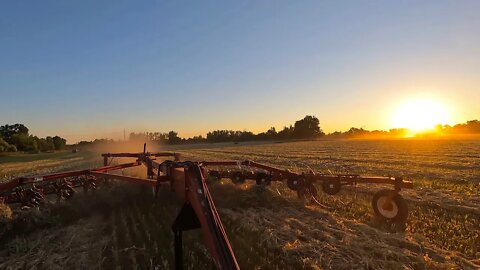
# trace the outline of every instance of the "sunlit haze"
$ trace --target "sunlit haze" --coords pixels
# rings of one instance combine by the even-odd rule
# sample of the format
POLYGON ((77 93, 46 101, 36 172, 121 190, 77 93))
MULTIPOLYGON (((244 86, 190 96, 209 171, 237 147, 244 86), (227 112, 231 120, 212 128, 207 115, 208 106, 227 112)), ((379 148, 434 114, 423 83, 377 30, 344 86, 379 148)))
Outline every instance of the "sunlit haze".
POLYGON ((414 132, 419 132, 434 128, 435 125, 440 124, 446 124, 450 122, 450 114, 445 106, 432 100, 415 99, 400 105, 394 114, 392 119, 394 128, 407 128, 414 132))
POLYGON ((217 129, 264 131, 273 126, 280 129, 307 115, 316 115, 324 131, 347 130, 351 127, 385 130, 402 127, 420 130, 439 124, 452 124, 480 118, 480 15, 480 1, 201 1, 4 1, 0 6, 0 124, 24 123, 37 136, 60 135, 70 143, 97 138, 121 139, 130 132, 175 130, 184 138, 217 129))

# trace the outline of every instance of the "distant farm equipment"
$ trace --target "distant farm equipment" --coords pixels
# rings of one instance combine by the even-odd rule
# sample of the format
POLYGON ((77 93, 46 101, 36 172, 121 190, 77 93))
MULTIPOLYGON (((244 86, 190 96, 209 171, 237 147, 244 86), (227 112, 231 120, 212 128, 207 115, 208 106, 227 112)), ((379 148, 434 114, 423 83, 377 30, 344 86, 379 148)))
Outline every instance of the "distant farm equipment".
POLYGON ((399 193, 403 188, 412 188, 412 183, 401 178, 385 177, 364 177, 354 174, 317 174, 313 172, 296 173, 251 161, 180 161, 180 154, 167 152, 157 153, 147 152, 145 145, 142 153, 102 153, 104 166, 88 170, 81 170, 38 176, 20 177, 0 185, 0 203, 19 204, 26 206, 41 206, 47 195, 56 195, 58 200, 69 199, 81 188, 85 192, 91 192, 101 186, 115 180, 141 184, 151 187, 156 197, 161 186, 167 186, 184 203, 172 226, 174 236, 175 264, 177 269, 183 269, 182 233, 188 230, 201 229, 205 245, 218 269, 240 269, 207 185, 207 177, 216 180, 228 178, 235 184, 241 184, 253 180, 257 185, 268 186, 274 181, 283 182, 301 198, 317 202, 318 191, 315 184, 319 184, 325 193, 331 195, 338 194, 343 186, 362 184, 381 184, 390 185, 394 188, 380 190, 373 196, 372 205, 375 215, 391 222, 404 223, 408 215, 407 204, 399 193), (110 172, 140 166, 146 166, 147 177, 143 178, 114 174, 110 172), (112 158, 135 158, 134 162, 110 165, 112 158), (174 158, 159 163, 156 158, 174 158))

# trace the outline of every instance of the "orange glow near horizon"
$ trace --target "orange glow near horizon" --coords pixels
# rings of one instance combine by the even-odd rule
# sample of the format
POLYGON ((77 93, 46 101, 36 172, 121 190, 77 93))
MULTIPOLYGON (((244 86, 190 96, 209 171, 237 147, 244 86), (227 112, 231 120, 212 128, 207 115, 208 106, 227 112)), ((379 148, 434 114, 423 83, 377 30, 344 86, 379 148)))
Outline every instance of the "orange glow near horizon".
POLYGON ((413 99, 402 104, 393 112, 392 123, 393 127, 398 128, 407 128, 412 134, 408 135, 413 135, 434 129, 435 125, 440 124, 447 124, 451 119, 450 113, 446 106, 436 101, 429 99, 413 99))

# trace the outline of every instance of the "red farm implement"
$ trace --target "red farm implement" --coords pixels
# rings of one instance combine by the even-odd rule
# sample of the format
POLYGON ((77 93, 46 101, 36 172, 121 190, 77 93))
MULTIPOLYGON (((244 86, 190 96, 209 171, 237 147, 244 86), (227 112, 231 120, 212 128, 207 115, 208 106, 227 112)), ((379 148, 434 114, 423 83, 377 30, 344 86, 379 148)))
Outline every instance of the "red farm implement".
POLYGON ((316 174, 312 172, 304 173, 296 173, 250 161, 206 161, 200 162, 180 161, 178 153, 150 153, 145 150, 141 153, 112 153, 102 154, 104 161, 104 166, 99 168, 58 173, 40 176, 17 178, 5 183, 0 184, 0 202, 10 204, 19 203, 23 205, 34 206, 41 205, 46 194, 56 194, 58 199, 68 199, 73 196, 76 191, 81 188, 86 192, 96 189, 99 184, 113 180, 124 181, 151 186, 156 197, 160 186, 165 185, 184 203, 172 226, 174 236, 175 264, 177 269, 183 269, 182 234, 186 230, 201 229, 205 245, 218 269, 239 269, 235 256, 206 183, 207 174, 213 179, 229 178, 236 184, 243 183, 248 180, 253 180, 259 185, 268 185, 273 181, 284 181, 290 189, 296 191, 299 197, 316 200, 317 194, 315 183, 320 184, 324 192, 331 195, 337 194, 344 185, 367 184, 392 184, 393 189, 379 191, 374 196, 372 204, 375 214, 387 220, 398 222, 404 222, 407 217, 407 205, 399 193, 402 188, 412 188, 412 183, 399 178, 383 177, 363 177, 351 174, 316 174), (147 178, 141 178, 115 174, 110 172, 143 165, 147 167, 147 178), (130 158, 136 158, 134 162, 110 165, 111 158, 115 157, 130 158), (174 159, 161 162, 157 161, 158 157, 174 159))

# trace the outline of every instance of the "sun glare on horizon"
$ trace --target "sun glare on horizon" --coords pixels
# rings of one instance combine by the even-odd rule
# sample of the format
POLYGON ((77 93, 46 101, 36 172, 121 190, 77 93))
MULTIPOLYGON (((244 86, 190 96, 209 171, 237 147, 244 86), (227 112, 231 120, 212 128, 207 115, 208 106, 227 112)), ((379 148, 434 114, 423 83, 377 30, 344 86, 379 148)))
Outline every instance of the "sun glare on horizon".
POLYGON ((418 99, 414 100, 411 100, 400 105, 393 114, 392 125, 396 128, 408 128, 412 133, 417 133, 431 129, 432 129, 438 124, 446 124, 450 119, 450 115, 446 107, 442 104, 430 99, 418 99))

